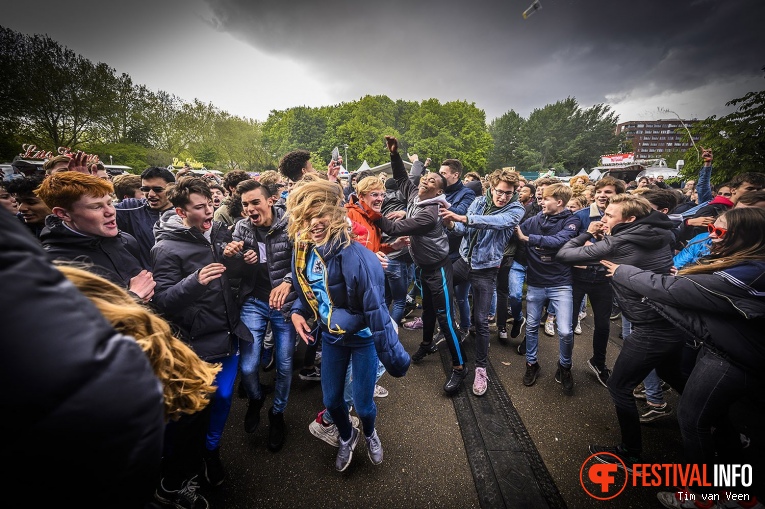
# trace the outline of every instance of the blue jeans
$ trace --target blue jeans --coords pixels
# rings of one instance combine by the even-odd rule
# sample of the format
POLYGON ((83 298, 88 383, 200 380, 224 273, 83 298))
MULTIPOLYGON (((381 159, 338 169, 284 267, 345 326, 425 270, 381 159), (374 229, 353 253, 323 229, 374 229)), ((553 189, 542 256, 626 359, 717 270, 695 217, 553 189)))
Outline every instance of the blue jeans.
POLYGON ((457 307, 459 311, 459 326, 462 331, 467 331, 471 325, 471 317, 469 296, 471 288, 471 283, 468 281, 454 285, 454 293, 456 300, 457 307))
POLYGON ((243 323, 251 332, 254 338, 253 342, 240 341, 240 351, 241 359, 240 366, 242 383, 250 399, 263 399, 259 378, 259 371, 261 356, 261 349, 267 326, 270 323, 273 334, 276 372, 273 407, 275 413, 283 413, 286 407, 291 386, 293 357, 295 346, 296 332, 291 322, 287 322, 279 309, 271 309, 268 303, 249 296, 242 305, 240 317, 243 323))
MULTIPOLYGON (((346 403, 349 407, 354 404, 353 401, 352 378, 352 361, 348 366, 346 373, 345 383, 343 396, 346 403)), ((375 381, 376 383, 385 372, 385 368, 378 358, 378 363, 375 381)), ((326 412, 323 418, 325 422, 330 424, 334 422, 329 412, 326 412)))
MULTIPOLYGON (((222 369, 217 374, 213 383, 217 388, 212 397, 210 405, 210 417, 206 439, 206 449, 211 450, 218 448, 232 404, 233 392, 239 360, 239 355, 235 355, 216 360, 222 364, 222 369)), ((240 344, 247 343, 240 340, 240 344)))
POLYGON ((559 363, 565 368, 570 368, 572 363, 573 339, 572 317, 573 313, 573 303, 572 286, 560 286, 547 288, 528 286, 526 299, 527 305, 526 346, 526 363, 533 364, 537 362, 539 326, 545 301, 549 299, 550 303, 554 306, 557 313, 556 325, 559 336, 559 363))
POLYGON ((523 286, 525 281, 526 273, 526 267, 515 261, 513 261, 509 272, 508 293, 508 302, 512 312, 512 316, 514 320, 519 321, 522 317, 523 286))
POLYGON ((385 272, 387 286, 390 292, 390 299, 387 304, 391 307, 390 313, 393 320, 396 324, 400 324, 404 316, 407 294, 414 277, 414 265, 395 259, 390 259, 388 266, 385 272))
POLYGON ((373 341, 360 346, 340 344, 343 342, 331 343, 327 341, 323 342, 321 382, 324 404, 337 428, 341 439, 345 441, 350 439, 352 431, 352 426, 349 416, 349 406, 344 397, 346 374, 350 364, 351 368, 353 401, 356 412, 360 419, 363 426, 365 436, 370 437, 375 429, 377 410, 373 397, 379 362, 373 341))

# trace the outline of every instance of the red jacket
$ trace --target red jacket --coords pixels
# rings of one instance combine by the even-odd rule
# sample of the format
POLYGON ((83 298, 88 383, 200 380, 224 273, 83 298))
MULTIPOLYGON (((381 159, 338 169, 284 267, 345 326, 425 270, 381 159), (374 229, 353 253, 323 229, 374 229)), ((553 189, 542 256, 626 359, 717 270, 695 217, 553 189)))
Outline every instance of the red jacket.
MULTIPOLYGON (((366 235, 361 234, 357 236, 356 240, 370 250, 375 253, 379 251, 386 253, 393 251, 392 247, 388 244, 381 241, 381 230, 375 225, 374 221, 380 218, 381 214, 371 209, 355 195, 351 195, 348 202, 345 206, 348 216, 352 222, 356 223, 362 226, 367 230, 366 235)), ((356 233, 355 227, 353 232, 356 233)))

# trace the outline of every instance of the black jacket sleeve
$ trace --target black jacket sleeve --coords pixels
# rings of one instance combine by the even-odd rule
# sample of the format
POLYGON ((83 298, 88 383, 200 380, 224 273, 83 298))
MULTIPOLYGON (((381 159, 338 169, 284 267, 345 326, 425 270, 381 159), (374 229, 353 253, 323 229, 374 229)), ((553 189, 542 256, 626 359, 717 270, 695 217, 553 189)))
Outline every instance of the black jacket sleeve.
POLYGON ((0 278, 6 291, 0 293, 0 314, 3 326, 2 356, 6 361, 0 375, 3 386, 11 388, 3 397, 0 430, 8 438, 4 452, 8 457, 23 458, 6 475, 6 482, 18 489, 34 490, 36 502, 48 506, 96 507, 107 500, 119 507, 142 507, 153 492, 161 459, 164 428, 164 411, 161 385, 143 351, 133 338, 117 333, 94 306, 50 263, 38 243, 11 214, 0 214, 0 278), (39 479, 45 479, 45 490, 39 488, 39 479))

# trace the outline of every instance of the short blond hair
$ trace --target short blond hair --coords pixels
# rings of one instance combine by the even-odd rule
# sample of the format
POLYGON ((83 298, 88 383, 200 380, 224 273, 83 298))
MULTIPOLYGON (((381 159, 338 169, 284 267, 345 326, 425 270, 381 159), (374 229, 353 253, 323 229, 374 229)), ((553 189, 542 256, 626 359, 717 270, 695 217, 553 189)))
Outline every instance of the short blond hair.
POLYGON ((384 182, 375 176, 367 176, 357 183, 356 188, 356 193, 358 196, 362 196, 374 191, 384 191, 385 187, 384 182))
POLYGON ((564 184, 560 183, 557 183, 545 186, 543 192, 543 197, 552 197, 556 200, 561 200, 564 206, 570 201, 572 196, 573 196, 573 192, 570 187, 564 184))
POLYGON ((649 201, 644 197, 637 195, 623 193, 611 197, 609 201, 609 205, 619 205, 621 210, 621 214, 623 218, 626 218, 634 216, 636 219, 640 219, 649 215, 653 209, 649 201))

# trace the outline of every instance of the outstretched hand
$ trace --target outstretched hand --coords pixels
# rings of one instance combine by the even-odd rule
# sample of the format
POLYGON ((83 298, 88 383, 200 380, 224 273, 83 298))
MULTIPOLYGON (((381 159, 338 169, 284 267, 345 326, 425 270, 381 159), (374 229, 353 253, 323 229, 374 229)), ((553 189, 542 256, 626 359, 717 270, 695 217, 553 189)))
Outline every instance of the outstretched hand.
POLYGON ((88 157, 87 153, 81 151, 77 151, 76 153, 70 155, 70 161, 68 165, 69 171, 74 171, 82 173, 90 174, 87 161, 88 157))
POLYGON ((620 265, 607 260, 601 260, 600 263, 602 265, 608 270, 607 275, 608 277, 612 277, 615 273, 619 266, 620 265))
POLYGON ((712 149, 708 148, 700 147, 702 151, 702 160, 706 163, 711 163, 713 159, 713 154, 712 149))
POLYGON ((398 142, 396 138, 395 137, 386 135, 385 138, 386 145, 388 149, 391 153, 397 152, 398 150, 398 142))

